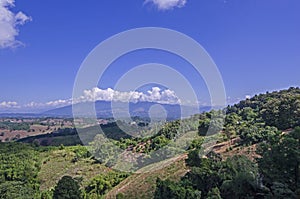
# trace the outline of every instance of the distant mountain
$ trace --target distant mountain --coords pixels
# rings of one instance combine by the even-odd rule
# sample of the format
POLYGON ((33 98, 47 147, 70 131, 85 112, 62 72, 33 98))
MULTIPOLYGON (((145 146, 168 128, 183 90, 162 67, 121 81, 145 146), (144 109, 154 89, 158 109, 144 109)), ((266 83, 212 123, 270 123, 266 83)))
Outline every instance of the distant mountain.
POLYGON ((46 117, 42 114, 34 113, 11 113, 7 112, 9 113, 0 113, 0 118, 33 118, 46 117))
POLYGON ((140 102, 134 103, 114 102, 114 103, 107 101, 98 101, 94 103, 90 102, 75 104, 74 106, 72 110, 72 105, 67 106, 50 110, 42 113, 42 115, 46 116, 61 117, 73 117, 73 110, 74 109, 76 111, 76 115, 81 116, 91 116, 91 111, 89 111, 90 106, 95 106, 96 113, 98 118, 109 118, 113 117, 113 113, 119 117, 127 117, 129 112, 131 118, 135 116, 148 118, 148 117, 172 119, 176 119, 189 116, 200 112, 207 111, 211 110, 211 107, 207 106, 198 108, 193 106, 182 106, 178 104, 162 104, 154 102, 140 102))

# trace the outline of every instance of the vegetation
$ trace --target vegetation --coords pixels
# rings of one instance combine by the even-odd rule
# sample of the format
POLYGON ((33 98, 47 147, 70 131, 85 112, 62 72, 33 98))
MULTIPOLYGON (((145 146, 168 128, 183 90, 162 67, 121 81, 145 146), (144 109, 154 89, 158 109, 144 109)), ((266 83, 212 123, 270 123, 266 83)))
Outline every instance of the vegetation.
MULTIPOLYGON (((199 156, 202 149, 192 144, 186 162, 190 170, 178 183, 167 181, 157 180, 157 188, 155 194, 155 198, 171 197, 174 198, 189 198, 189 194, 197 194, 192 197, 199 198, 298 198, 300 195, 300 183, 299 185, 300 173, 299 157, 300 151, 300 127, 296 127, 300 124, 300 88, 290 88, 290 89, 282 91, 258 95, 227 108, 227 114, 225 120, 225 124, 222 130, 223 140, 231 140, 239 136, 240 140, 236 147, 258 144, 256 152, 258 156, 253 162, 245 156, 235 156, 224 159, 219 155, 211 153, 204 157, 199 156)), ((200 115, 199 130, 199 135, 206 135, 210 121, 210 113, 205 113, 200 115)))
POLYGON ((0 195, 6 198, 32 198, 34 194, 38 189, 39 186, 36 178, 40 167, 40 162, 38 156, 38 152, 32 146, 28 145, 12 143, 2 143, 0 146, 0 195))
POLYGON ((273 190, 273 194, 277 197, 284 197, 286 198, 291 197, 296 194, 300 194, 300 127, 296 127, 295 130, 289 133, 278 136, 273 137, 270 141, 262 143, 258 149, 258 153, 263 157, 258 159, 258 163, 261 173, 263 177, 262 180, 266 187, 273 190))
POLYGON ((79 184, 73 178, 69 176, 63 176, 59 181, 57 185, 54 190, 53 197, 53 199, 80 199, 82 198, 79 184))
MULTIPOLYGON (((258 95, 227 108, 225 119, 222 115, 224 110, 211 111, 199 114, 187 119, 170 121, 161 127, 150 127, 147 122, 138 121, 136 128, 132 128, 124 122, 125 130, 131 133, 141 132, 150 136, 140 137, 132 137, 117 127, 117 123, 103 124, 104 134, 98 134, 95 127, 84 128, 91 135, 83 142, 91 144, 87 148, 81 145, 80 135, 72 128, 65 128, 46 135, 41 135, 21 139, 17 142, 0 143, 0 198, 34 198, 38 199, 65 198, 102 198, 106 197, 131 198, 212 198, 216 199, 227 198, 299 198, 300 194, 300 88, 291 88, 286 90, 258 95), (171 151, 158 149, 175 147, 174 143, 188 132, 193 132, 199 135, 186 144, 187 154, 183 154, 165 167, 148 173, 132 174, 116 171, 111 168, 119 160, 117 154, 121 151, 129 151, 144 157, 154 158, 161 160, 172 155, 171 151), (218 142, 208 154, 204 153, 203 144, 207 138, 217 138, 218 142), (253 152, 246 152, 252 148, 253 152)), ((6 121, 1 123, 7 129, 28 128, 20 123, 11 124, 6 121)), ((138 162, 144 165, 149 165, 153 163, 146 158, 138 162)))
MULTIPOLYGON (((23 138, 18 140, 18 142, 31 143, 37 141, 39 145, 46 146, 58 146, 62 145, 67 146, 81 145, 86 144, 94 140, 95 136, 99 133, 99 126, 92 126, 84 128, 79 130, 80 135, 75 128, 68 128, 58 129, 58 130, 48 134, 44 134, 23 138)), ((101 129, 107 138, 115 140, 125 139, 129 139, 132 137, 121 129, 119 127, 115 121, 110 123, 101 125, 101 129)), ((124 128, 130 130, 129 125, 125 125, 125 123, 121 123, 124 128)))
POLYGON ((126 178, 128 177, 128 174, 120 172, 114 172, 116 171, 112 172, 111 172, 105 175, 99 175, 93 178, 85 189, 86 193, 87 196, 92 198, 94 197, 101 196, 105 194, 110 190, 117 185, 126 178))
POLYGON ((0 124, 0 129, 7 129, 11 131, 19 130, 23 130, 27 131, 31 128, 30 127, 29 123, 23 122, 19 123, 7 121, 1 121, 0 124))

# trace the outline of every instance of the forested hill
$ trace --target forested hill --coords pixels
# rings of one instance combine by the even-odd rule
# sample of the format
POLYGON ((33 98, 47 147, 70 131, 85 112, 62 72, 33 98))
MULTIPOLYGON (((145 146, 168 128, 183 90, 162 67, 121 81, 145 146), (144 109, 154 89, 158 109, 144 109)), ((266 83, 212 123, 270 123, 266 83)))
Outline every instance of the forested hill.
MULTIPOLYGON (((158 179, 154 196, 156 198, 214 198, 218 199, 241 198, 300 198, 300 192, 300 88, 288 88, 290 89, 257 95, 249 99, 244 100, 232 106, 228 106, 225 120, 225 124, 222 128, 221 135, 217 149, 212 151, 205 157, 198 156, 202 149, 201 143, 196 145, 189 151, 186 163, 190 170, 179 182, 158 179), (219 148, 225 147, 227 150, 220 150, 219 148), (239 140, 233 143, 232 139, 239 140)), ((205 136, 210 119, 214 111, 200 115, 199 124, 199 134, 205 136)), ((218 125, 217 121, 214 125, 218 125)))
POLYGON ((261 120, 267 124, 265 125, 276 127, 281 130, 295 127, 300 125, 300 89, 291 87, 287 90, 275 91, 271 93, 268 92, 265 94, 256 95, 250 99, 244 100, 235 105, 228 107, 227 114, 234 113, 239 115, 245 119, 255 118, 257 121, 261 120))
POLYGON ((107 130, 106 135, 116 146, 125 151, 130 151, 140 159, 146 157, 141 162, 147 167, 151 162, 151 158, 162 157, 157 151, 164 147, 171 152, 174 140, 183 140, 184 149, 179 157, 173 158, 166 167, 140 174, 124 173, 110 168, 120 160, 114 155, 113 151, 104 150, 111 145, 105 145, 91 126, 85 129, 96 138, 88 147, 77 145, 80 139, 74 130, 68 129, 57 134, 51 134, 46 137, 36 137, 24 139, 29 142, 25 144, 17 142, 7 143, 0 143, 0 198, 32 198, 41 199, 64 198, 152 198, 161 199, 168 198, 172 199, 207 198, 213 199, 258 198, 300 198, 300 88, 290 88, 280 91, 257 95, 228 107, 224 110, 214 110, 195 115, 189 118, 167 122, 157 133, 155 128, 148 127, 141 132, 152 136, 140 137, 125 136, 130 131, 130 127, 122 133, 113 122, 106 126, 107 130), (211 138, 217 141, 210 152, 203 157, 204 146, 203 142, 211 138), (107 155, 103 158, 98 160, 88 149, 107 155), (225 124, 222 117, 213 117, 226 110, 225 124), (207 135, 207 128, 211 126, 215 134, 207 135), (190 133, 194 133, 191 141, 183 138, 190 133), (43 139, 47 140, 47 146, 43 146, 43 139))

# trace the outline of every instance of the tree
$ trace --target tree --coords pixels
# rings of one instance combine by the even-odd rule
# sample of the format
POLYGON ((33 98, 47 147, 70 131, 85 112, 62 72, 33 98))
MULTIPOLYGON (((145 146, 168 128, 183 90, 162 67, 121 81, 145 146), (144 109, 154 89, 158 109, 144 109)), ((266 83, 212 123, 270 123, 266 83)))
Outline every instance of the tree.
POLYGON ((225 120, 223 110, 216 110, 218 111, 213 110, 212 111, 203 115, 200 115, 199 120, 198 134, 201 136, 208 136, 216 134, 220 132, 223 128, 224 122, 225 120))
POLYGON ((101 163, 105 164, 106 166, 111 167, 115 165, 117 161, 119 154, 121 154, 122 150, 110 140, 106 138, 103 134, 97 134, 94 139, 93 142, 90 143, 92 155, 93 155, 95 159, 101 163))
POLYGON ((215 162, 209 159, 204 159, 204 157, 201 161, 201 166, 199 167, 191 167, 191 169, 189 173, 188 172, 186 176, 184 176, 183 180, 186 184, 190 184, 194 187, 192 188, 201 191, 203 197, 205 198, 210 190, 215 187, 219 187, 222 181, 222 177, 219 172, 220 170, 220 166, 219 162, 215 162))
POLYGON ((300 182, 299 184, 300 176, 300 128, 298 127, 293 131, 284 135, 276 137, 269 142, 261 143, 257 151, 258 154, 262 156, 258 159, 258 163, 260 171, 264 175, 263 181, 268 188, 274 186, 274 182, 283 184, 277 187, 283 187, 287 186, 290 190, 295 191, 300 189, 300 182))
POLYGON ((82 198, 81 194, 80 187, 78 184, 72 177, 68 176, 63 176, 59 181, 55 188, 53 195, 53 199, 80 199, 82 198))
POLYGON ((200 149, 193 149, 195 150, 191 150, 188 154, 188 158, 186 160, 186 164, 191 167, 197 166, 197 167, 201 166, 202 157, 201 159, 200 155, 200 151, 201 153, 200 149))
POLYGON ((151 144, 151 148, 154 150, 157 150, 165 146, 170 142, 169 139, 168 140, 165 136, 161 135, 159 136, 158 136, 154 138, 153 139, 151 144))
POLYGON ((200 149, 198 150, 202 149, 202 145, 204 141, 204 138, 203 137, 199 137, 201 138, 194 139, 191 143, 189 147, 189 149, 200 149))
POLYGON ((157 185, 157 187, 154 196, 155 199, 163 199, 167 198, 171 199, 187 199, 191 198, 196 199, 200 199, 201 197, 201 192, 197 190, 192 189, 191 187, 185 186, 184 185, 184 184, 177 183, 169 180, 162 181, 162 180, 158 178, 156 183, 157 185))

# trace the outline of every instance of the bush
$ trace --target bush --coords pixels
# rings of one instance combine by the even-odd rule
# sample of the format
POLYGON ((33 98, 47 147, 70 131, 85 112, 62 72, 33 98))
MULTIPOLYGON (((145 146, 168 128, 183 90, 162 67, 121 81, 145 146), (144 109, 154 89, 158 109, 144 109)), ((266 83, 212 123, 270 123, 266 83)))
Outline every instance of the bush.
POLYGON ((53 195, 53 199, 80 199, 82 198, 81 194, 80 187, 78 184, 72 177, 68 176, 63 176, 59 181, 55 188, 53 195))

